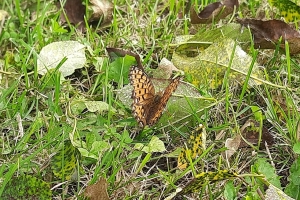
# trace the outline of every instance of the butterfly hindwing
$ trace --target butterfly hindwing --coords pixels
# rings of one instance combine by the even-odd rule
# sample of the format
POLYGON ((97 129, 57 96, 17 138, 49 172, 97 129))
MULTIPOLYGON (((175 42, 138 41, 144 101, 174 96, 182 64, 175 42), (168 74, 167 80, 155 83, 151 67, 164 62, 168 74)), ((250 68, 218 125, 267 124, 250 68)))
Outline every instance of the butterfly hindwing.
POLYGON ((154 108, 151 113, 150 111, 149 114, 148 124, 151 125, 155 124, 158 121, 162 114, 165 108, 168 101, 172 94, 176 89, 179 83, 180 83, 181 77, 178 77, 174 79, 173 78, 171 82, 164 91, 164 92, 162 95, 158 96, 157 95, 154 102, 155 106, 155 110, 154 108))
POLYGON ((132 110, 134 116, 138 122, 141 127, 148 125, 150 126, 155 124, 161 116, 166 105, 173 92, 175 91, 181 79, 181 77, 174 78, 161 95, 161 93, 156 94, 154 86, 152 82, 143 69, 136 66, 132 66, 129 75, 130 81, 133 87, 132 98, 133 99, 132 110))

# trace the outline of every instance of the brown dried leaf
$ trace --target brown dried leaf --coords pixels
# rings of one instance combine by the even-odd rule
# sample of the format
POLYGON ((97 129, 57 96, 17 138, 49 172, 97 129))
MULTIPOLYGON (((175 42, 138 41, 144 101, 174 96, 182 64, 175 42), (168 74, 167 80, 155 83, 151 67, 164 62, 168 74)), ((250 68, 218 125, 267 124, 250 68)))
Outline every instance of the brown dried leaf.
POLYGON ((238 0, 224 0, 222 4, 222 2, 217 2, 210 4, 203 9, 198 15, 193 7, 192 9, 191 7, 190 15, 192 24, 205 24, 210 23, 214 20, 215 21, 225 18, 226 16, 230 14, 234 11, 234 7, 238 8, 239 5, 238 0))
POLYGON ((238 134, 233 138, 228 138, 225 143, 225 148, 226 146, 228 150, 225 151, 226 159, 228 159, 237 151, 239 147, 241 142, 241 138, 240 134, 238 134))
POLYGON ((89 20, 91 22, 97 21, 101 21, 101 24, 102 26, 111 22, 112 18, 113 9, 113 5, 110 1, 104 0, 90 0, 91 6, 92 11, 93 9, 93 13, 91 16, 89 20))
MULTIPOLYGON (((64 4, 63 8, 65 12, 61 12, 60 18, 63 23, 67 22, 67 18, 71 24, 79 25, 78 26, 79 29, 83 30, 85 29, 84 18, 84 17, 86 13, 86 8, 87 7, 82 4, 82 0, 66 0, 65 4, 64 4)), ((112 18, 113 5, 110 1, 104 0, 90 0, 90 5, 88 6, 92 11, 91 17, 87 20, 90 22, 97 22, 101 21, 101 26, 103 26, 111 22, 112 18)), ((61 4, 59 3, 57 4, 58 8, 61 8, 61 4)))
POLYGON ((109 197, 107 191, 107 183, 105 179, 104 178, 100 178, 100 180, 96 183, 92 185, 87 186, 85 191, 83 195, 91 200, 109 200, 109 197))
POLYGON ((300 33, 294 29, 284 22, 279 20, 270 20, 266 21, 251 19, 237 19, 237 22, 244 26, 249 26, 250 29, 254 37, 254 42, 255 48, 268 49, 275 49, 276 47, 275 43, 278 43, 278 41, 282 36, 282 42, 279 46, 283 49, 285 49, 285 41, 288 41, 290 49, 290 54, 295 54, 300 53, 300 33))
POLYGON ((162 78, 166 79, 167 77, 167 79, 171 78, 173 71, 181 71, 179 70, 175 67, 173 63, 166 58, 162 58, 162 59, 158 65, 158 66, 154 72, 153 73, 154 77, 157 78, 162 78))
MULTIPOLYGON (((65 12, 66 16, 65 16, 63 12, 61 12, 60 19, 63 23, 68 21, 67 20, 66 17, 68 18, 69 22, 76 25, 80 24, 79 27, 83 28, 83 23, 85 12, 85 6, 83 5, 81 0, 67 0, 64 5, 63 8, 65 12)), ((60 8, 61 8, 61 4, 59 3, 56 5, 60 8)))
MULTIPOLYGON (((242 134, 243 138, 248 142, 244 142, 246 141, 242 140, 239 146, 239 148, 247 147, 250 145, 246 143, 248 143, 255 145, 258 145, 259 139, 259 123, 253 120, 249 119, 244 125, 241 129, 242 134)), ((262 134, 261 143, 261 147, 264 148, 265 148, 265 142, 269 145, 273 145, 274 143, 274 139, 272 135, 270 133, 267 128, 263 127, 262 134)))

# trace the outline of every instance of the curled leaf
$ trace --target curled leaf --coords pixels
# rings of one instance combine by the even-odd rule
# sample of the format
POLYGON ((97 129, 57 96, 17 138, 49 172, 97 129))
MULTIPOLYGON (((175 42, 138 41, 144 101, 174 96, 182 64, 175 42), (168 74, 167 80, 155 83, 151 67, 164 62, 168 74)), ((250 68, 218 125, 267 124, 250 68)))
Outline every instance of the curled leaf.
POLYGON ((227 150, 225 151, 226 159, 229 159, 238 149, 240 145, 241 140, 241 136, 238 134, 233 138, 228 138, 225 143, 225 147, 227 147, 227 150))
POLYGON ((217 2, 210 4, 203 9, 199 14, 197 14, 194 8, 191 8, 190 14, 191 18, 191 23, 194 24, 205 24, 210 23, 215 20, 222 19, 229 15, 229 14, 233 13, 234 9, 234 7, 238 8, 239 5, 238 0, 226 0, 222 2, 217 2))
MULTIPOLYGON (((80 30, 84 30, 85 28, 84 18, 86 14, 86 10, 87 10, 85 5, 83 5, 81 0, 66 0, 65 4, 58 3, 57 6, 59 8, 63 7, 64 12, 61 12, 60 19, 63 23, 68 22, 72 24, 77 25, 80 30)), ((110 1, 106 0, 90 0, 88 5, 87 7, 91 12, 88 18, 87 16, 89 22, 98 22, 100 21, 101 26, 103 26, 109 23, 112 19, 113 4, 110 1)))
POLYGON ((107 51, 111 61, 115 61, 117 59, 115 58, 124 57, 127 55, 134 57, 136 61, 138 67, 142 69, 143 69, 143 68, 140 56, 137 54, 130 51, 118 48, 107 47, 106 50, 107 51))
POLYGON ((276 45, 281 38, 282 40, 280 46, 280 48, 284 49, 285 47, 285 42, 286 40, 289 44, 291 54, 295 54, 300 53, 300 33, 294 29, 284 22, 279 20, 270 20, 266 21, 251 19, 237 19, 237 22, 244 26, 249 26, 250 29, 254 37, 254 44, 255 48, 268 49, 275 49, 276 45))
MULTIPOLYGON (((64 12, 61 12, 60 17, 61 22, 63 22, 64 23, 69 21, 71 24, 78 25, 83 28, 84 24, 83 25, 84 20, 85 10, 85 6, 83 5, 81 0, 67 0, 63 6, 64 12)), ((57 4, 58 8, 61 8, 61 3, 57 4)))
POLYGON ((110 23, 113 17, 112 15, 113 11, 113 5, 110 1, 104 0, 90 0, 91 8, 93 12, 89 20, 90 22, 95 21, 101 21, 101 24, 102 26, 106 24, 110 23))
POLYGON ((171 78, 173 71, 181 71, 179 70, 175 67, 173 63, 166 58, 163 58, 156 69, 155 71, 154 69, 153 75, 158 78, 162 78, 166 79, 167 77, 167 79, 171 78))

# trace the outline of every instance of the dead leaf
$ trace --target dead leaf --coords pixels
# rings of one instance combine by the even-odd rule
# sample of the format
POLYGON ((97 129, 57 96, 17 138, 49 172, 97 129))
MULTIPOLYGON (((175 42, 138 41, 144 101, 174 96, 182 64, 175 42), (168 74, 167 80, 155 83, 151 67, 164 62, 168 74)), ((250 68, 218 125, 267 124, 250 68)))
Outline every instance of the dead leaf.
POLYGON ((0 34, 1 34, 4 23, 7 16, 9 16, 7 12, 3 10, 0 10, 0 34))
MULTIPOLYGON (((86 6, 83 5, 81 0, 66 0, 65 5, 64 3, 63 8, 65 12, 61 12, 60 18, 61 22, 65 23, 65 22, 69 21, 72 24, 77 25, 79 30, 85 30, 84 15, 85 17, 86 11, 86 6)), ((112 18, 113 5, 110 1, 104 0, 90 0, 89 2, 88 9, 92 11, 88 20, 88 22, 92 23, 96 22, 97 25, 100 20, 100 26, 104 26, 111 22, 112 18)), ((56 7, 61 8, 61 3, 58 3, 56 7)))
POLYGON ((83 195, 91 200, 109 200, 109 197, 107 191, 107 185, 108 185, 106 180, 105 179, 101 177, 98 182, 92 185, 87 186, 85 191, 83 195))
POLYGON ((112 13, 113 15, 113 5, 110 1, 104 0, 90 0, 91 6, 90 6, 93 11, 93 12, 89 20, 89 22, 95 22, 93 21, 99 22, 99 21, 101 22, 101 26, 103 26, 111 22, 112 18, 113 18, 112 13))
POLYGON ((159 78, 163 78, 167 79, 171 78, 173 70, 174 71, 181 71, 179 70, 175 67, 173 63, 166 58, 163 58, 158 65, 158 66, 154 72, 153 73, 154 77, 159 78))
POLYGON ((233 138, 228 138, 225 143, 225 148, 226 146, 228 150, 225 151, 226 159, 228 159, 237 151, 239 147, 241 142, 241 138, 240 134, 238 134, 233 138))
POLYGON ((270 184, 268 189, 266 190, 265 199, 266 200, 294 200, 294 199, 290 197, 281 190, 273 185, 271 184, 270 184))
MULTIPOLYGON (((249 145, 248 143, 255 145, 258 145, 259 139, 259 123, 251 119, 249 119, 243 126, 241 129, 242 134, 243 138, 247 141, 242 140, 239 146, 239 148, 248 147, 249 145)), ((263 127, 262 134, 261 143, 261 147, 264 148, 265 148, 265 142, 269 145, 273 145, 274 143, 274 139, 272 135, 270 133, 267 128, 263 127)))
POLYGON ((211 21, 216 21, 224 18, 230 14, 233 13, 234 9, 234 7, 238 8, 239 4, 238 0, 224 0, 222 4, 222 2, 217 2, 210 4, 203 9, 198 15, 193 7, 192 9, 191 7, 190 15, 192 24, 205 24, 213 22, 211 21))
POLYGON ((254 47, 256 48, 267 49, 275 49, 278 42, 281 37, 282 41, 280 45, 280 48, 285 49, 285 41, 288 41, 289 43, 290 50, 290 54, 295 54, 300 53, 300 33, 296 30, 294 29, 284 22, 279 20, 270 20, 266 21, 251 19, 237 19, 237 22, 244 26, 249 26, 250 29, 254 37, 254 47))
MULTIPOLYGON (((63 8, 65 12, 61 12, 60 17, 61 22, 65 23, 66 22, 69 20, 70 23, 75 25, 79 25, 79 27, 81 30, 84 26, 84 21, 85 9, 86 9, 81 0, 67 0, 63 6, 63 8), (66 18, 67 16, 67 20, 66 18)), ((57 3, 58 8, 61 8, 61 1, 59 1, 58 5, 57 3)))
POLYGON ((0 10, 0 21, 4 20, 7 16, 9 16, 7 12, 4 10, 0 10))

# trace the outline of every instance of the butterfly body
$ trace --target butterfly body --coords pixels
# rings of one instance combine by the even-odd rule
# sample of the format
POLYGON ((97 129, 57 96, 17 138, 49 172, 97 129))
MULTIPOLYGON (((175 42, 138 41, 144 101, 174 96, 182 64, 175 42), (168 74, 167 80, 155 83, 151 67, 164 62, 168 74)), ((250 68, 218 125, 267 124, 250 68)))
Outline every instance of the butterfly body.
POLYGON ((155 93, 155 88, 151 81, 148 77, 144 70, 136 66, 132 66, 129 75, 130 81, 133 87, 132 97, 133 101, 132 108, 133 114, 136 119, 141 127, 143 127, 147 125, 150 126, 154 125, 160 118, 167 103, 172 94, 176 89, 180 81, 181 77, 178 77, 172 80, 165 90, 162 92, 155 93))

